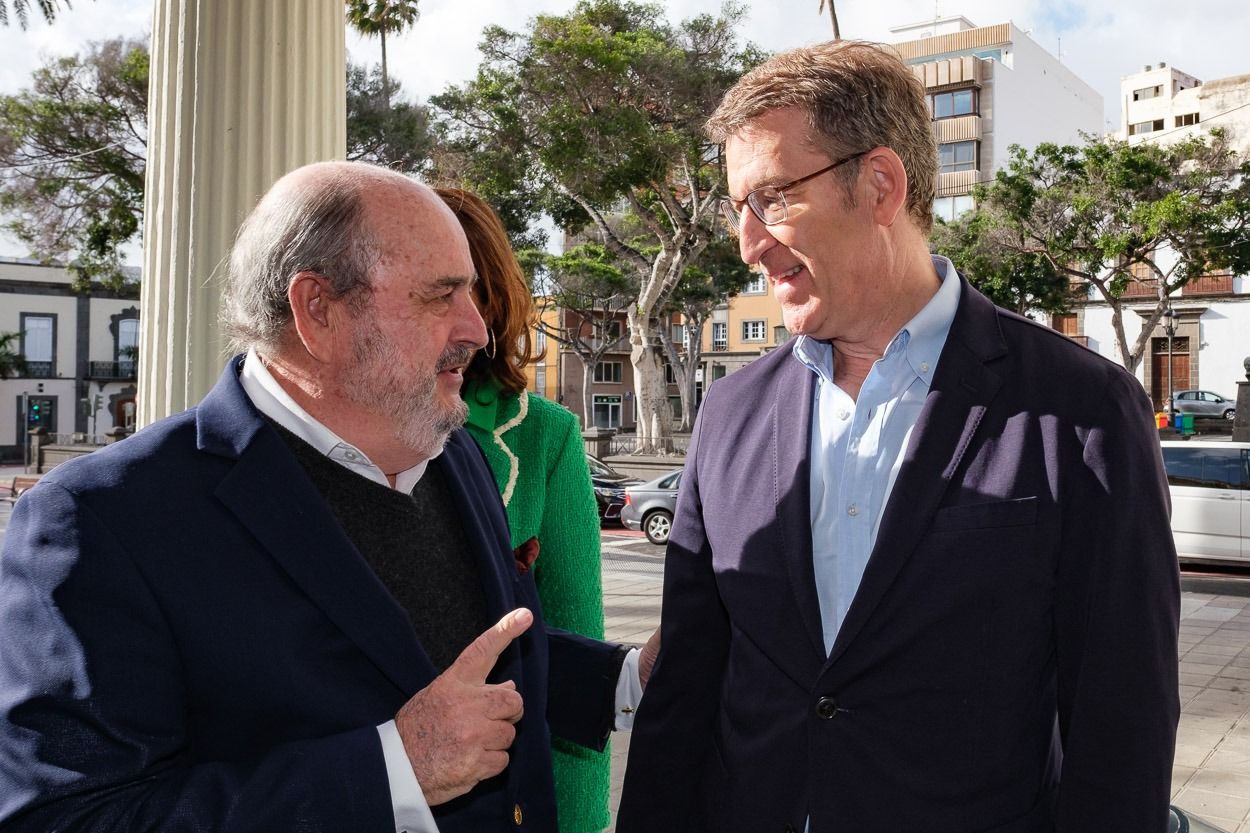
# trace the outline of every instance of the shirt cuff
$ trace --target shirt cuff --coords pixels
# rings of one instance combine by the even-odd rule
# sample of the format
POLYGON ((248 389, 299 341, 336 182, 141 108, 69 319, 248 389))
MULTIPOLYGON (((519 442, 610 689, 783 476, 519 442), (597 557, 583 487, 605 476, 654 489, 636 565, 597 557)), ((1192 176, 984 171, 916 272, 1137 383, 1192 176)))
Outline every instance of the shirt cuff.
POLYGON ((377 726, 382 747, 392 803, 396 833, 439 833, 432 813, 414 773, 396 725, 393 720, 377 726))
POLYGON ((626 655, 622 664, 616 687, 614 724, 617 731, 631 731, 638 704, 642 696, 642 688, 639 672, 640 649, 634 647, 626 655))

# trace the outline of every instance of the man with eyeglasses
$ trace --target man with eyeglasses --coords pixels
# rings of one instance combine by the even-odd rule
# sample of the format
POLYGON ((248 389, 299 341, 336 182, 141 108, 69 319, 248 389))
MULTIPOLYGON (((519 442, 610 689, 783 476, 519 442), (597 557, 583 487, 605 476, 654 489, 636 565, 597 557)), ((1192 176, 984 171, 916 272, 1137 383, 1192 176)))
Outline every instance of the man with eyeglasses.
POLYGON ((936 150, 920 81, 892 52, 876 45, 844 41, 781 53, 746 76, 731 90, 707 126, 710 137, 725 144, 729 196, 723 208, 745 260, 769 278, 794 341, 712 386, 700 410, 667 552, 660 654, 636 718, 617 831, 776 832, 1165 831, 1177 716, 1178 574, 1168 519, 1168 498, 1147 397, 1131 374, 1049 329, 994 306, 927 245, 936 176, 936 150))

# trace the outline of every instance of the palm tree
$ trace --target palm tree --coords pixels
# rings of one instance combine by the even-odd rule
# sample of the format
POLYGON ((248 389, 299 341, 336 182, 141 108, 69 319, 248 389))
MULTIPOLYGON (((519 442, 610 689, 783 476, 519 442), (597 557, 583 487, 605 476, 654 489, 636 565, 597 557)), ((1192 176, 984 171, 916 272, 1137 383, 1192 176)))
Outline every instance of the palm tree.
POLYGON ((345 0, 347 20, 360 33, 367 36, 378 35, 381 41, 383 93, 389 105, 390 90, 387 65, 386 37, 388 33, 396 34, 401 33, 412 26, 419 17, 418 0, 345 0))
POLYGON ((25 358, 13 348, 14 341, 20 339, 20 333, 13 332, 0 334, 0 379, 20 376, 25 372, 26 366, 25 358))
MULTIPOLYGON (((63 1, 66 8, 71 8, 70 0, 35 0, 35 5, 49 24, 53 22, 59 9, 59 3, 63 1)), ((12 0, 14 13, 20 27, 24 31, 28 28, 29 18, 30 0, 12 0)), ((9 19, 8 0, 0 0, 0 25, 9 26, 9 19)))
POLYGON ((831 20, 833 32, 833 40, 837 41, 841 39, 840 30, 835 9, 834 0, 820 0, 820 5, 818 13, 823 13, 827 1, 831 20))

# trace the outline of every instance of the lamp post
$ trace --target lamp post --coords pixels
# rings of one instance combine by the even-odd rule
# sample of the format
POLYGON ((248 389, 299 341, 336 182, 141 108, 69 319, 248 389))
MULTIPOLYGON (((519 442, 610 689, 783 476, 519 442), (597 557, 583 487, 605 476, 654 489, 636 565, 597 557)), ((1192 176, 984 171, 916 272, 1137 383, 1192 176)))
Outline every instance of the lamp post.
POLYGON ((1167 404, 1167 412, 1170 421, 1174 411, 1173 364, 1173 340, 1176 332, 1175 313, 1170 303, 1163 314, 1164 323, 1163 327, 1167 337, 1167 387, 1168 391, 1167 404))

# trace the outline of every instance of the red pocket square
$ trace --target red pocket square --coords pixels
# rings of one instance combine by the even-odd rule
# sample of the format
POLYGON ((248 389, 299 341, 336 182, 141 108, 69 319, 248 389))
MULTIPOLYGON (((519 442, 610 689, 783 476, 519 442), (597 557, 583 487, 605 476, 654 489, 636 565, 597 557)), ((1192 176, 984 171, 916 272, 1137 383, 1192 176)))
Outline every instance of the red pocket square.
POLYGON ((518 573, 523 575, 529 571, 537 558, 539 553, 539 543, 536 537, 532 537, 519 546, 514 551, 514 556, 518 573))

